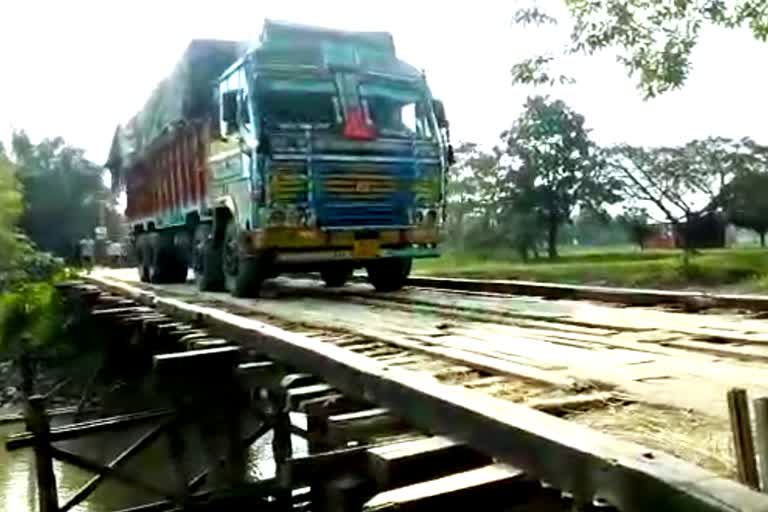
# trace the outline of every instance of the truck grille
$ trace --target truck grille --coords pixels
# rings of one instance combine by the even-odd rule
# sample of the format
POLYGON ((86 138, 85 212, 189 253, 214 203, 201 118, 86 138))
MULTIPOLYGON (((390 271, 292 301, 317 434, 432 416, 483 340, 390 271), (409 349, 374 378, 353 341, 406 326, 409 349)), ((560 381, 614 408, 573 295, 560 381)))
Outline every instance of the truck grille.
POLYGON ((350 226, 387 226, 408 224, 408 205, 412 203, 413 193, 408 185, 412 182, 413 168, 411 164, 389 164, 373 165, 369 163, 355 164, 324 163, 313 166, 314 188, 319 223, 323 226, 345 227, 350 226))
POLYGON ((306 203, 308 200, 309 183, 304 165, 282 165, 271 168, 270 184, 270 198, 273 204, 291 204, 306 203))

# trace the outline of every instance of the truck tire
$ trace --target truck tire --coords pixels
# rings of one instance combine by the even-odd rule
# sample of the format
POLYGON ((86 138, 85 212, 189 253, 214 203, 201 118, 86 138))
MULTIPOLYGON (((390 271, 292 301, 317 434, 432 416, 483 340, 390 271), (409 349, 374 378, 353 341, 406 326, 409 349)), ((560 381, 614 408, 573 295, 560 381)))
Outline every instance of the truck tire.
POLYGON ((161 284, 165 282, 166 275, 166 267, 165 263, 166 255, 168 250, 164 242, 164 238, 160 233, 154 232, 147 235, 147 242, 145 246, 144 258, 148 267, 148 272, 149 282, 156 284, 161 284))
POLYGON ((149 265, 146 257, 146 246, 148 243, 148 235, 144 234, 140 234, 136 236, 135 251, 137 263, 137 268, 139 276, 141 282, 150 283, 149 265))
POLYGON ((343 287, 352 276, 354 269, 351 267, 340 265, 335 265, 321 270, 320 275, 327 288, 343 287))
POLYGON ((193 238, 192 263, 196 285, 200 291, 222 291, 224 288, 224 281, 221 266, 221 253, 220 248, 215 247, 214 241, 210 236, 210 225, 205 224, 197 227, 193 238))
POLYGON ((260 267, 260 257, 244 254, 240 246, 240 231, 234 219, 229 219, 225 230, 221 253, 221 266, 226 289, 235 297, 258 297, 262 283, 265 278, 264 269, 260 267))
POLYGON ((170 265, 168 272, 168 276, 169 282, 182 284, 187 282, 191 249, 191 238, 187 230, 177 232, 173 236, 172 242, 173 244, 170 265))
MULTIPOLYGON (((148 263, 149 271, 149 282, 157 284, 162 284, 178 282, 180 273, 178 268, 176 252, 173 241, 173 235, 170 233, 159 233, 155 232, 148 235, 147 252, 145 252, 148 263)), ((185 278, 186 276, 186 267, 185 269, 185 278)))
POLYGON ((411 271, 412 262, 412 258, 388 258, 374 261, 368 264, 366 268, 368 276, 368 280, 374 287, 376 291, 383 292, 395 291, 400 289, 404 286, 411 271))

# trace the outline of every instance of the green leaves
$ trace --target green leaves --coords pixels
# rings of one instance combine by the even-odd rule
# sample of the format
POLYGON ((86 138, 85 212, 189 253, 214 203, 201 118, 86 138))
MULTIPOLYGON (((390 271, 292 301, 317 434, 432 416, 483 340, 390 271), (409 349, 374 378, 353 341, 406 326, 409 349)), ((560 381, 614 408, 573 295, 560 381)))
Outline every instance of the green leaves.
POLYGON ((506 208, 514 210, 517 215, 539 218, 547 227, 550 257, 556 255, 557 231, 562 224, 569 222, 575 207, 581 206, 598 210, 605 204, 618 201, 617 189, 618 183, 607 174, 601 158, 584 125, 584 118, 559 100, 552 100, 547 97, 537 96, 527 100, 524 113, 503 136, 506 141, 506 155, 512 163, 508 168, 505 185, 506 208))
POLYGON ((18 256, 21 244, 16 233, 16 225, 22 210, 22 199, 20 186, 16 178, 16 171, 14 166, 6 156, 0 146, 0 273, 11 264, 18 256))
POLYGON ((62 331, 62 323, 63 313, 58 295, 54 287, 49 282, 37 282, 23 285, 11 291, 7 291, 0 296, 0 352, 15 354, 23 350, 40 349, 53 342, 62 331))
POLYGON ((759 172, 745 172, 735 177, 724 189, 720 197, 726 216, 730 222, 737 226, 753 230, 760 235, 761 245, 765 246, 765 235, 768 230, 768 202, 766 198, 768 194, 768 171, 764 168, 759 172))
POLYGON ((75 242, 83 237, 92 235, 94 227, 98 224, 101 201, 113 201, 102 179, 102 169, 85 158, 83 150, 67 145, 61 137, 46 139, 35 145, 24 132, 16 132, 13 136, 12 144, 16 160, 17 176, 24 188, 25 208, 20 220, 20 226, 39 248, 63 256, 71 256, 75 242))
MULTIPOLYGON (((563 0, 572 20, 571 44, 564 53, 584 53, 591 54, 611 48, 617 52, 617 58, 626 68, 630 76, 637 77, 639 88, 647 99, 683 85, 688 77, 691 64, 690 55, 698 40, 702 27, 708 24, 731 28, 748 26, 757 40, 766 41, 768 37, 768 0, 742 0, 731 3, 720 0, 563 0)), ((531 57, 513 67, 514 82, 534 85, 551 84, 553 57, 531 57)), ((518 10, 514 18, 515 23, 525 25, 538 24, 534 20, 551 18, 535 5, 518 10)))

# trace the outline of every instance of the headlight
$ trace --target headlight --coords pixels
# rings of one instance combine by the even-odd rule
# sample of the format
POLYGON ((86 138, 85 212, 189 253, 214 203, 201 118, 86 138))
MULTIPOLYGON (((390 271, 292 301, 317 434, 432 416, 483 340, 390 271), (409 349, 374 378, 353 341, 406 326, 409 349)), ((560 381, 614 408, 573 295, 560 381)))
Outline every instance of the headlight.
POLYGON ((422 211, 418 209, 415 213, 414 218, 414 223, 417 224, 422 224, 422 223, 424 219, 424 215, 422 211))
POLYGON ((427 213, 425 223, 428 226, 434 226, 437 222, 438 215, 436 210, 429 210, 427 213))

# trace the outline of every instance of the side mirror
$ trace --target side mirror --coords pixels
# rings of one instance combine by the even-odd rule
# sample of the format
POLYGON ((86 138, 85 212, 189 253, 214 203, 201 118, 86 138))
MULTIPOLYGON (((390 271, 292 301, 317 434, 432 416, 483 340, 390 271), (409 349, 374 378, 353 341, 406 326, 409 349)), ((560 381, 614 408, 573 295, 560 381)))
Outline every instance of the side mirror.
POLYGON ((452 144, 449 144, 447 150, 447 154, 446 156, 448 165, 450 166, 456 163, 456 161, 454 151, 452 144))
POLYGON ((439 100, 433 100, 433 110, 434 110, 437 122, 439 128, 449 128, 449 123, 446 116, 444 104, 439 100))

